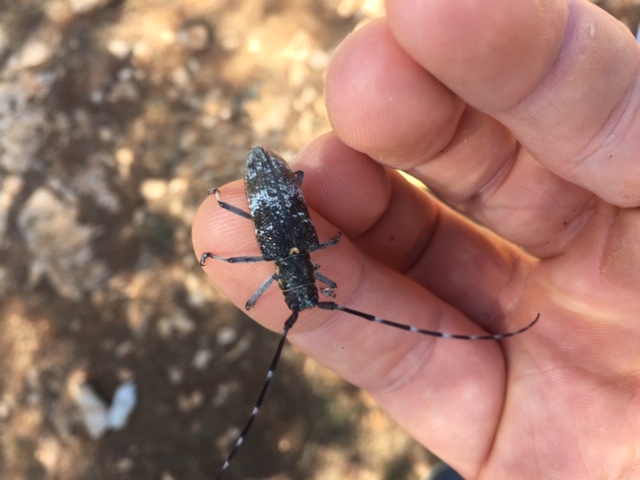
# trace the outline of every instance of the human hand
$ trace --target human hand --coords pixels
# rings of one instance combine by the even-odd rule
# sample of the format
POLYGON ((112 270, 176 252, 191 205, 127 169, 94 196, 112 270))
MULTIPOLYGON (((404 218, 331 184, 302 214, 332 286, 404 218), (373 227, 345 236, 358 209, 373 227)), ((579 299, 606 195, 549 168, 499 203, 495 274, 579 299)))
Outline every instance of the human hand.
MULTIPOLYGON (((327 106, 336 133, 319 138, 298 154, 295 168, 305 171, 304 191, 322 242, 340 230, 346 234, 339 245, 313 254, 323 273, 338 283, 338 303, 389 319, 434 330, 468 334, 517 330, 541 313, 541 321, 527 333, 498 343, 433 339, 317 309, 306 311, 288 336, 292 343, 354 384, 367 389, 406 430, 468 479, 640 478, 640 260, 640 176, 640 112, 640 48, 622 25, 588 2, 546 2, 544 8, 527 1, 479 2, 474 10, 467 2, 388 0, 388 19, 370 24, 347 38, 334 56, 327 77, 327 106), (486 225, 481 228, 383 166, 405 169, 426 183, 440 199, 486 225)), ((194 226, 194 250, 233 256, 257 251, 250 222, 221 212, 212 196, 200 208, 194 226)), ((272 264, 231 265, 210 261, 204 269, 235 303, 241 306, 273 271, 272 264)), ((289 313, 277 288, 269 288, 251 312, 255 320, 278 332, 289 313)), ((223 187, 224 201, 245 206, 243 187, 239 182, 223 187)))

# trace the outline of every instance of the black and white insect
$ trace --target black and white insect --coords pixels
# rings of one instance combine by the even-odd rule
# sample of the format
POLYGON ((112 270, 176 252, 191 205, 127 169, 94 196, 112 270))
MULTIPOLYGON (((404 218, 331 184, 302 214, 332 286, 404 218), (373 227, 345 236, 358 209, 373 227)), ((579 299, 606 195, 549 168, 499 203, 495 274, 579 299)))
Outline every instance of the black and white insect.
POLYGON ((275 280, 282 292, 291 314, 285 322, 281 337, 256 403, 246 424, 216 477, 221 478, 246 437, 262 404, 278 363, 288 332, 295 324, 301 311, 316 307, 328 310, 338 310, 367 320, 415 333, 448 339, 471 340, 499 340, 525 332, 539 320, 539 313, 529 325, 515 331, 501 334, 471 335, 454 334, 428 330, 399 323, 345 307, 332 301, 320 301, 320 292, 332 298, 337 284, 319 272, 319 266, 311 262, 310 253, 336 245, 342 233, 337 233, 331 240, 320 243, 301 190, 303 171, 292 172, 285 160, 272 150, 257 146, 249 152, 245 167, 245 189, 250 212, 246 212, 221 200, 220 191, 214 188, 208 192, 214 194, 220 207, 253 222, 258 245, 262 255, 224 258, 209 252, 203 253, 200 258, 200 263, 203 267, 208 258, 231 263, 274 262, 276 272, 261 285, 246 303, 245 307, 248 311, 275 280), (317 282, 324 284, 323 288, 318 288, 317 282))

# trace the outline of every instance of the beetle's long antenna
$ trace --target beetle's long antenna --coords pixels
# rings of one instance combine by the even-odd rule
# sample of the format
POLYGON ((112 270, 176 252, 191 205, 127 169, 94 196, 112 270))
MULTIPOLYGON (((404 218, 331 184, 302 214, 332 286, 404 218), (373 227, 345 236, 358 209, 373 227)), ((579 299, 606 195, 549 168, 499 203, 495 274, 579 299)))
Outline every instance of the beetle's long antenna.
POLYGON ((271 381, 279 361, 288 332, 293 326, 298 318, 299 312, 294 310, 285 323, 281 337, 264 382, 250 417, 244 427, 216 477, 216 480, 220 480, 229 466, 231 461, 244 441, 257 415, 262 404, 271 381))
POLYGON ((323 309, 330 310, 337 310, 357 316, 369 321, 386 325, 414 333, 418 333, 435 337, 450 339, 471 340, 498 340, 517 335, 526 331, 535 325, 540 317, 539 312, 533 321, 526 326, 516 331, 498 334, 474 335, 468 335, 447 333, 424 329, 399 323, 345 307, 332 302, 318 302, 316 306, 323 309))

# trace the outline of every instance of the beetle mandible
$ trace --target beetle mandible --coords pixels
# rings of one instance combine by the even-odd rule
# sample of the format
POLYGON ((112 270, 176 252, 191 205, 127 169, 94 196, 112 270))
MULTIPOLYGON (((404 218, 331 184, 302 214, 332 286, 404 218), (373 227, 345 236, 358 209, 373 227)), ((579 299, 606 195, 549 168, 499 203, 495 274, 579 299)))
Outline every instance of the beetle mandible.
POLYGON ((525 332, 540 319, 539 313, 530 324, 516 331, 499 334, 473 335, 454 334, 428 330, 388 320, 343 306, 331 301, 320 301, 320 293, 333 298, 337 284, 319 272, 319 266, 312 262, 310 253, 336 245, 341 237, 340 231, 330 240, 320 243, 309 213, 301 188, 303 172, 292 172, 285 160, 272 150, 258 146, 252 149, 248 154, 245 167, 245 187, 250 213, 221 200, 219 189, 214 188, 208 191, 215 196, 220 207, 253 222, 257 241, 261 256, 241 256, 224 258, 209 252, 202 253, 199 265, 204 266, 207 258, 230 263, 247 263, 269 261, 274 262, 275 272, 256 291, 244 306, 248 311, 275 280, 282 292, 291 314, 285 322, 282 334, 257 400, 249 418, 216 477, 219 480, 242 444, 263 402, 280 357, 288 332, 295 324, 301 311, 316 307, 328 310, 338 310, 374 322, 415 333, 448 339, 471 340, 499 340, 525 332), (323 283, 325 287, 318 289, 317 282, 323 283))

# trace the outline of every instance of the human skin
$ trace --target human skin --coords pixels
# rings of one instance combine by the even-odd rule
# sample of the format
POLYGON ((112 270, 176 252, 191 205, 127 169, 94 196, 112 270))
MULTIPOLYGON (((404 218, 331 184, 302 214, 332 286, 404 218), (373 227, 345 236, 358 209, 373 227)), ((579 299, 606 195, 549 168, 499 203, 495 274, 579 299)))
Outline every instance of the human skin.
MULTIPOLYGON (((334 54, 326 78, 326 103, 334 131, 313 141, 297 155, 293 168, 305 171, 304 191, 322 242, 343 231, 340 245, 313 254, 323 274, 338 282, 337 303, 399 322, 451 333, 503 332, 520 329, 540 313, 541 321, 526 333, 500 342, 442 340, 371 324, 350 315, 313 309, 303 313, 288 337, 293 344, 352 383, 368 390, 403 428, 468 479, 640 479, 640 208, 640 47, 625 26, 587 1, 473 0, 387 0, 388 18, 369 24, 347 37, 334 54), (391 169, 404 169, 431 187, 431 193, 420 191, 391 169)), ((196 257, 208 250, 222 256, 256 254, 251 223, 222 210, 210 196, 198 210, 192 231, 196 257)), ((238 265, 209 261, 204 269, 218 287, 240 307, 273 271, 271 263, 238 265)), ((277 288, 272 287, 249 313, 255 320, 278 332, 289 313, 277 288)), ((246 208, 241 181, 220 188, 226 202, 246 208)))

